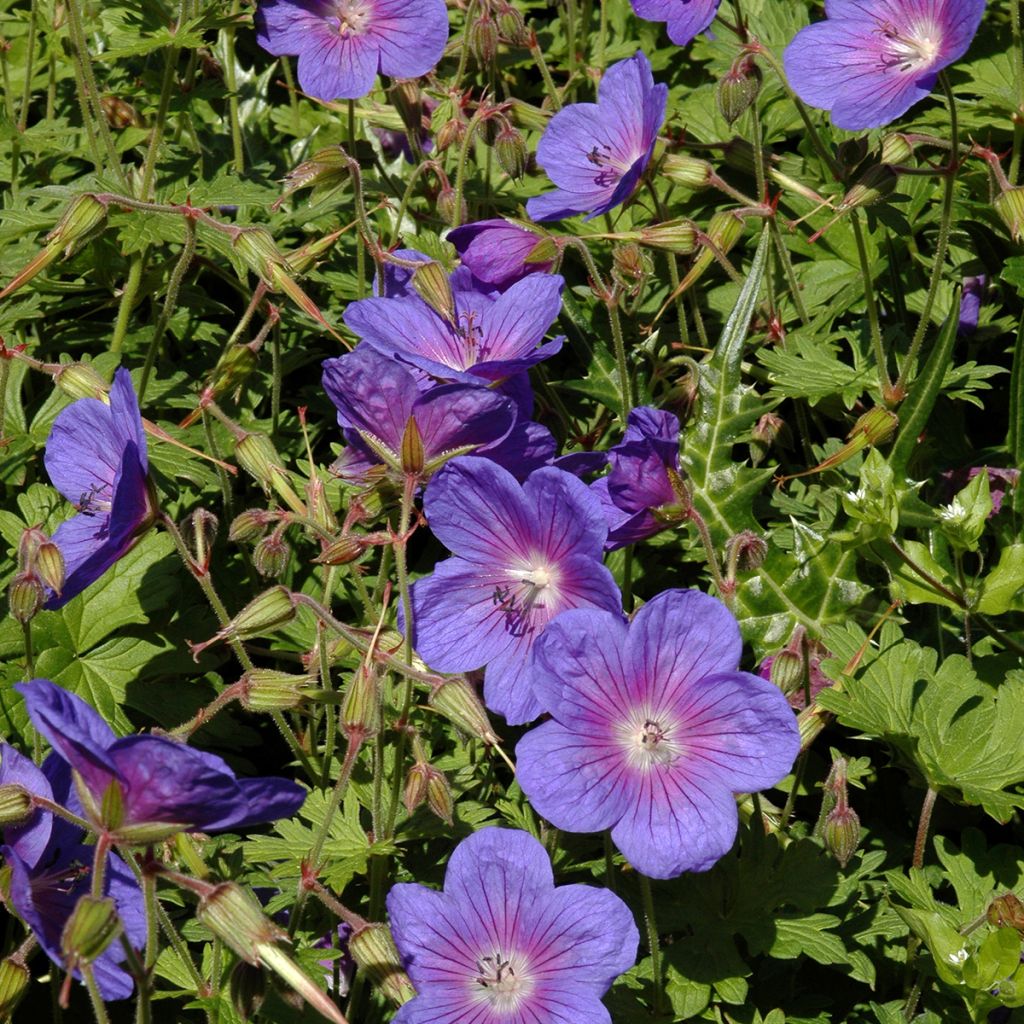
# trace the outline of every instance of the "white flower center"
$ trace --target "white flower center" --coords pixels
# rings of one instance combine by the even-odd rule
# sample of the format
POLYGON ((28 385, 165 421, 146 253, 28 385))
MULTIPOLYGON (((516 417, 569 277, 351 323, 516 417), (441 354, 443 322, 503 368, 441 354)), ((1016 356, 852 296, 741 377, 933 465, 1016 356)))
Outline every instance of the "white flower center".
POLYGON ((335 0, 335 13, 339 23, 338 30, 340 35, 344 36, 350 33, 357 35, 366 33, 372 12, 372 3, 368 0, 335 0))
POLYGON ((497 950, 479 958, 476 963, 476 972, 472 980, 474 994, 480 1001, 485 1001, 498 1013, 509 1013, 516 1010, 533 989, 533 981, 528 975, 525 959, 515 953, 505 954, 497 950))
POLYGON ((924 70, 932 65, 941 50, 942 38, 940 28, 931 21, 916 23, 901 31, 890 23, 882 22, 879 30, 885 40, 882 62, 885 67, 896 67, 905 72, 924 70))
POLYGON ((655 766, 671 764, 683 753, 683 745, 679 739, 679 726, 664 715, 652 713, 635 716, 623 723, 620 729, 620 735, 629 763, 635 767, 649 770, 655 766))
POLYGON ((513 583, 496 586, 492 602, 506 613, 506 627, 514 636, 522 636, 535 630, 534 617, 550 608, 554 600, 557 583, 557 569, 538 560, 527 565, 509 569, 509 575, 513 583))

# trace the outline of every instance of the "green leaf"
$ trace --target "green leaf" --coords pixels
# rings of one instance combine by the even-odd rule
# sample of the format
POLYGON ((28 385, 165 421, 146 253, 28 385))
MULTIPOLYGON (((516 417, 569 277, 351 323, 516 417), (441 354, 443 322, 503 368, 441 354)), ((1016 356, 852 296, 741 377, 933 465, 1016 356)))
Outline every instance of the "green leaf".
POLYGON ((1014 543, 1002 549, 997 563, 982 582, 977 609, 984 614, 1002 614, 1011 610, 1024 611, 1024 543, 1014 543))
POLYGON ((910 928, 925 944, 931 953, 939 977, 948 984, 957 985, 961 983, 963 966, 969 957, 964 938, 936 912, 929 912, 896 906, 893 908, 910 928))

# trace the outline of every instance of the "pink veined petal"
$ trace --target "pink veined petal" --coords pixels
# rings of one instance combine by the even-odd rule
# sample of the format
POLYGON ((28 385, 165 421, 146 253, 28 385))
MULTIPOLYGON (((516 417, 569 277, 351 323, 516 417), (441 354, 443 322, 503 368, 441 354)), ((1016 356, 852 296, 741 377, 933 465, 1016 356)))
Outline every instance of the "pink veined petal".
POLYGON ((112 424, 110 407, 98 399, 84 398, 73 402, 56 417, 46 444, 44 463, 52 483, 65 498, 77 506, 96 498, 110 502, 112 484, 120 468, 122 449, 119 433, 112 424))
POLYGON ((372 89, 379 64, 379 44, 372 34, 326 34, 319 31, 312 35, 299 54, 298 73, 299 82, 303 91, 321 100, 354 99, 365 95, 372 89))
POLYGON ((378 43, 380 56, 380 70, 386 75, 404 78, 418 77, 432 70, 442 57, 449 33, 447 9, 444 0, 373 0, 373 13, 370 31, 378 43))
POLYGON ((564 279, 557 275, 532 275, 514 284, 492 304, 484 308, 480 330, 481 343, 478 361, 514 360, 530 355, 559 315, 564 279))
POLYGON ((317 36, 327 38, 338 35, 330 20, 333 15, 333 4, 328 0, 264 0, 258 6, 256 15, 257 41, 262 48, 274 55, 297 55, 306 51, 317 36))
POLYGON ((721 0, 629 0, 637 16, 647 20, 667 22, 667 28, 670 39, 677 45, 684 46, 712 23, 721 0))

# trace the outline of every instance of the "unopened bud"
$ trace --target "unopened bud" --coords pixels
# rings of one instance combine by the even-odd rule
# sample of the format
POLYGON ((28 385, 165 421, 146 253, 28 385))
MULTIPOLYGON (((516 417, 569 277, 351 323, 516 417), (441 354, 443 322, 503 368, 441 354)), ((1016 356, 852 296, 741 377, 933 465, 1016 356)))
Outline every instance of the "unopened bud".
POLYGON ((272 268, 283 266, 285 262, 284 256, 278 248, 272 235, 266 228, 256 226, 239 229, 232 243, 232 248, 242 263, 259 276, 266 283, 271 284, 272 268))
POLYGON ((698 190, 706 187, 710 184, 714 172, 711 164, 704 160, 683 154, 669 154, 662 162, 659 168, 659 173, 673 183, 691 190, 698 190))
POLYGON ((346 690, 341 716, 341 730, 348 740, 354 737, 362 739, 375 735, 378 729, 381 696, 379 681, 376 671, 361 663, 352 675, 346 690))
POLYGON ((880 407, 875 407, 859 417, 848 435, 849 439, 863 437, 868 445, 874 445, 883 443, 891 438, 897 429, 899 422, 898 416, 891 411, 880 407))
POLYGON ((434 709, 443 715, 461 731, 471 737, 481 739, 490 744, 495 744, 498 740, 492 729, 484 707, 476 691, 465 679, 456 677, 445 681, 433 689, 428 702, 434 709))
POLYGON ((822 835, 825 847, 836 859, 842 868, 844 868, 858 848, 860 840, 860 823, 858 815, 841 800, 825 819, 822 835))
POLYGON ((762 537, 750 530, 745 530, 733 536, 727 541, 726 548, 728 564, 742 571, 749 571, 757 569, 763 565, 768 549, 767 543, 762 537))
POLYGON ((200 898, 196 912, 197 919, 247 963, 257 965, 260 961, 261 947, 274 944, 287 936, 274 922, 267 918, 254 895, 233 882, 226 882, 216 886, 213 891, 200 898))
POLYGON ((438 262, 428 261, 417 265, 412 278, 412 284, 418 295, 448 323, 454 324, 456 319, 455 303, 448 275, 438 262))
POLYGON ((994 927, 1012 927, 1024 936, 1024 905, 1014 893, 1008 892, 991 900, 986 914, 988 922, 994 927))
POLYGON ((510 44, 521 46, 526 45, 528 36, 524 19, 522 15, 515 7, 508 3, 503 3, 498 11, 496 20, 500 36, 510 44))
POLYGON ((306 501, 311 519, 322 529, 333 534, 338 528, 338 523, 333 509, 327 496, 326 488, 315 467, 311 466, 305 489, 306 501))
POLYGON ((41 609, 45 600, 45 590, 39 578, 33 572, 24 572, 16 575, 9 586, 8 591, 8 602, 11 615, 18 622, 24 625, 33 619, 41 609))
POLYGON ((427 806, 436 816, 449 825, 453 824, 454 803, 450 786, 446 777, 443 773, 428 765, 427 788, 427 806))
POLYGON ((526 172, 527 152, 524 140, 520 132, 510 125, 505 124, 495 139, 494 146, 499 164, 508 176, 514 180, 520 180, 526 172))
POLYGON ((613 254, 612 277, 627 293, 636 294, 642 284, 650 275, 654 271, 650 256, 644 252, 639 246, 632 243, 627 243, 614 246, 613 254))
POLYGON ((78 901, 62 932, 61 945, 62 954, 66 964, 72 969, 80 964, 91 964, 121 935, 123 928, 114 900, 110 898, 98 898, 83 895, 78 901))
POLYGON ((640 229, 640 244, 647 247, 684 255, 692 253, 696 247, 697 230, 692 221, 681 218, 640 229))
POLYGON ((347 153, 341 146, 331 146, 319 151, 310 158, 293 168, 284 178, 284 197, 303 188, 311 187, 320 193, 343 182, 350 173, 347 153))
POLYGON ((838 146, 836 154, 839 162, 847 171, 851 171, 859 166, 868 155, 868 141, 863 135, 854 138, 845 140, 838 146))
POLYGON ((270 438, 263 434, 247 433, 236 442, 235 455, 239 465, 259 483, 266 493, 274 492, 295 511, 305 515, 306 509, 291 485, 290 476, 270 438))
POLYGON ((449 184, 442 188, 437 197, 436 204, 436 210, 439 217, 444 221, 451 224, 456 223, 456 215, 459 223, 464 223, 468 218, 468 207, 464 198, 457 202, 456 192, 449 184))
POLYGON ((192 555, 197 565, 205 570, 209 567, 211 550, 215 541, 218 528, 218 519, 212 512, 200 507, 191 514, 185 522, 186 528, 185 533, 191 549, 192 555))
POLYGON ((262 968, 241 960, 233 968, 229 977, 229 991, 233 1007, 243 1021, 248 1021, 257 1015, 262 1007, 267 991, 267 980, 262 968))
POLYGON ((754 440, 765 447, 770 447, 780 435, 785 426, 783 419, 773 413, 767 413, 760 417, 752 432, 754 440))
POLYGON ((805 676, 804 669, 804 660, 800 655, 790 650, 782 650, 773 659, 770 670, 770 681, 775 685, 786 695, 793 693, 803 684, 805 676))
POLYGON ((335 244, 341 232, 333 232, 288 252, 286 256, 286 263, 293 272, 301 276, 309 272, 322 260, 335 244))
POLYGON ((885 163, 870 168, 846 194, 836 209, 842 211, 870 206, 886 199, 895 189, 899 176, 893 168, 885 163))
POLYGON ((286 570, 291 553, 291 549, 279 531, 275 531, 263 538, 256 544, 253 553, 254 564, 260 575, 269 578, 280 578, 286 570))
POLYGON ((530 265, 552 263, 558 258, 559 252, 558 243, 552 238, 548 237, 540 240, 530 251, 524 259, 524 263, 530 265))
POLYGON ((290 710, 300 707, 306 702, 313 691, 315 677, 308 675, 299 675, 268 669, 254 669, 243 675, 240 702, 246 710, 261 713, 290 710))
POLYGON ((1019 242, 1024 240, 1024 187, 1015 187, 1002 191, 994 200, 994 208, 1009 229, 1013 240, 1019 242))
POLYGON ((451 146, 461 144, 467 130, 465 122, 459 117, 453 116, 442 124, 435 137, 435 145, 438 152, 443 152, 451 146))
POLYGON ((247 542, 262 536, 271 521, 271 517, 266 510, 258 509, 252 509, 239 514, 232 522, 229 532, 229 540, 236 542, 247 542))
POLYGON ((716 94, 719 110, 730 127, 745 113, 756 100, 762 84, 762 73, 752 57, 746 56, 735 62, 731 68, 719 81, 716 94))
POLYGON ((400 1006, 412 999, 416 993, 402 966, 401 959, 389 928, 385 924, 371 923, 356 930, 348 940, 349 952, 356 963, 369 977, 378 990, 396 1006, 400 1006))
POLYGON ((913 156, 914 148, 907 136, 901 133, 890 133, 883 138, 881 146, 881 159, 884 164, 895 165, 905 164, 913 156))
POLYGON ((221 632, 225 635, 232 635, 242 640, 262 635, 292 621, 296 614, 295 606, 290 592, 284 586, 275 586, 260 594, 241 610, 221 632))
POLYGON ((33 814, 34 806, 31 795, 24 787, 18 784, 5 784, 0 786, 0 826, 5 827, 18 824, 27 820, 33 814))
POLYGON ((7 1020, 13 1017, 14 1012, 28 988, 31 978, 28 968, 22 963, 8 957, 0 962, 0 1020, 7 1020))
POLYGON ((403 433, 400 456, 402 472, 408 476, 417 477, 421 475, 424 469, 425 457, 423 439, 414 417, 410 416, 407 422, 403 433))
POLYGON ((468 35, 470 48, 479 65, 483 67, 489 66, 496 56, 499 40, 499 33, 498 26, 487 12, 475 20, 469 28, 468 35))
POLYGON ((103 377, 87 363, 69 363, 61 365, 54 374, 54 383, 66 394, 75 400, 88 397, 93 398, 103 398, 107 395, 108 386, 103 377))
POLYGON ((719 211, 711 216, 706 234, 709 241, 720 254, 727 254, 739 240, 742 234, 743 224, 742 219, 730 211, 719 211))
POLYGON ((314 561, 319 564, 335 566, 351 563, 361 556, 366 547, 365 542, 357 536, 347 535, 338 538, 326 547, 314 561))
POLYGON ((100 98, 100 106, 108 125, 113 129, 120 130, 133 126, 141 126, 142 122, 137 110, 131 104, 119 97, 110 95, 106 95, 100 98))
POLYGON ((89 192, 75 197, 61 219, 47 237, 46 241, 55 243, 69 252, 74 246, 88 238, 106 221, 108 204, 89 192))
POLYGON ((431 766, 424 762, 418 762, 411 767, 407 775, 403 795, 403 803, 410 816, 426 800, 427 794, 428 775, 431 770, 431 766))

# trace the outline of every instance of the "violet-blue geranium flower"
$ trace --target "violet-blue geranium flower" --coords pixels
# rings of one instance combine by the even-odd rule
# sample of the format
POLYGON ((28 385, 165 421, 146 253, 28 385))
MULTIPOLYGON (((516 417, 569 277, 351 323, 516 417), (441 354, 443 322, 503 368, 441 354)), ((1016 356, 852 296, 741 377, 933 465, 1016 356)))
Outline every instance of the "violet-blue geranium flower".
POLYGON ((546 272, 552 268, 552 261, 526 262, 542 240, 543 236, 506 220, 499 218, 464 225, 450 231, 446 239, 458 250, 462 266, 469 268, 476 280, 500 289, 504 289, 531 273, 546 272))
POLYGON ((272 55, 298 56, 298 80, 303 92, 325 101, 360 98, 372 89, 377 72, 397 78, 416 78, 433 69, 442 56, 449 30, 445 0, 261 0, 256 14, 257 42, 272 55))
POLYGON ((842 129, 859 130, 887 125, 931 93, 939 72, 965 54, 978 28, 985 8, 985 0, 826 0, 827 19, 800 30, 783 54, 788 83, 805 103, 831 112, 833 123, 842 129))
POLYGON ((118 369, 109 393, 109 403, 93 398, 81 398, 57 415, 46 444, 44 463, 53 485, 79 512, 59 526, 52 538, 64 557, 66 576, 61 594, 51 594, 44 607, 57 609, 90 585, 126 553, 154 520, 156 509, 154 495, 148 479, 147 447, 138 405, 128 370, 118 369))
POLYGON ((737 667, 742 644, 737 621, 721 602, 697 591, 665 591, 642 607, 628 626, 616 615, 585 609, 566 612, 550 625, 536 646, 532 678, 537 701, 553 718, 525 735, 517 746, 517 779, 536 811, 557 827, 578 833, 612 829, 612 840, 636 869, 655 879, 708 869, 731 848, 738 826, 734 793, 758 791, 774 785, 788 774, 801 746, 795 716, 778 687, 737 667))
POLYGON ((559 337, 543 344, 543 338, 560 313, 563 277, 531 275, 498 295, 459 285, 451 287, 454 315, 450 320, 418 296, 368 298, 349 304, 344 315, 345 323, 370 346, 385 355, 401 360, 440 380, 468 383, 495 382, 522 372, 559 351, 565 338, 559 337))
POLYGON ((666 528, 666 522, 654 513, 659 507, 677 504, 679 500, 669 479, 668 470, 679 473, 679 439, 680 425, 677 417, 668 412, 648 407, 640 407, 631 410, 623 440, 608 451, 608 458, 611 468, 610 473, 591 484, 591 488, 600 500, 609 524, 609 533, 605 548, 613 550, 649 537, 666 528))
POLYGON ((430 466, 452 453, 465 452, 502 441, 509 433, 517 419, 513 401, 488 388, 462 384, 442 385, 421 392, 413 373, 398 362, 361 343, 353 352, 324 361, 323 386, 336 407, 349 447, 332 469, 342 477, 358 482, 383 461, 400 477, 402 442, 412 420, 422 442, 425 475, 431 471, 430 466))
POLYGON ((629 0, 636 15, 644 20, 666 22, 669 37, 675 45, 683 46, 687 44, 696 36, 708 28, 717 13, 721 0, 629 0))
POLYGON ((570 104, 554 115, 546 129, 537 149, 537 159, 558 189, 527 200, 527 212, 534 221, 559 220, 584 212, 591 218, 617 207, 634 192, 649 161, 665 116, 668 86, 654 83, 650 62, 642 52, 609 67, 599 86, 597 103, 570 104))
POLYGON ((608 890, 577 884, 555 887, 550 861, 541 843, 525 832, 487 827, 462 840, 450 857, 442 893, 417 884, 395 884, 388 895, 387 906, 395 942, 418 995, 399 1010, 393 1024, 607 1024, 611 1019, 600 999, 618 976, 633 967, 640 938, 632 915, 621 899, 608 890))
POLYGON ((543 711, 531 688, 531 656, 534 642, 553 618, 571 608, 596 608, 621 616, 621 597, 609 570, 600 562, 607 528, 597 499, 577 477, 553 467, 540 469, 520 485, 510 473, 485 459, 466 457, 452 461, 433 478, 424 495, 424 509, 432 532, 454 555, 438 564, 431 575, 414 583, 411 592, 417 653, 433 668, 442 672, 461 672, 485 667, 484 702, 513 725, 531 721, 543 711))
MULTIPOLYGON (((37 809, 22 826, 4 828, 0 854, 10 871, 8 903, 31 930, 45 953, 58 965, 64 967, 61 938, 63 930, 80 897, 90 894, 95 847, 84 844, 83 830, 49 812, 37 809)), ((41 769, 7 744, 0 744, 0 785, 19 784, 32 794, 65 806, 75 804, 70 771, 61 759, 51 754, 41 769)), ((113 899, 130 944, 141 950, 147 938, 142 894, 132 872, 116 854, 109 854, 104 879, 104 894, 113 899)), ((91 964, 100 991, 106 1001, 129 998, 134 986, 131 976, 120 966, 127 957, 120 943, 114 943, 91 964)), ((77 968, 73 976, 82 978, 77 968)))
POLYGON ((292 781, 275 778, 238 779, 223 759, 163 736, 136 734, 118 739, 101 716, 84 701, 47 680, 37 679, 14 687, 23 695, 33 725, 77 775, 85 814, 123 841, 153 839, 182 830, 216 831, 234 829, 293 815, 304 801, 304 790, 292 781), (104 814, 114 814, 116 820, 102 821, 104 814), (110 789, 117 792, 117 799, 111 799, 110 789))

